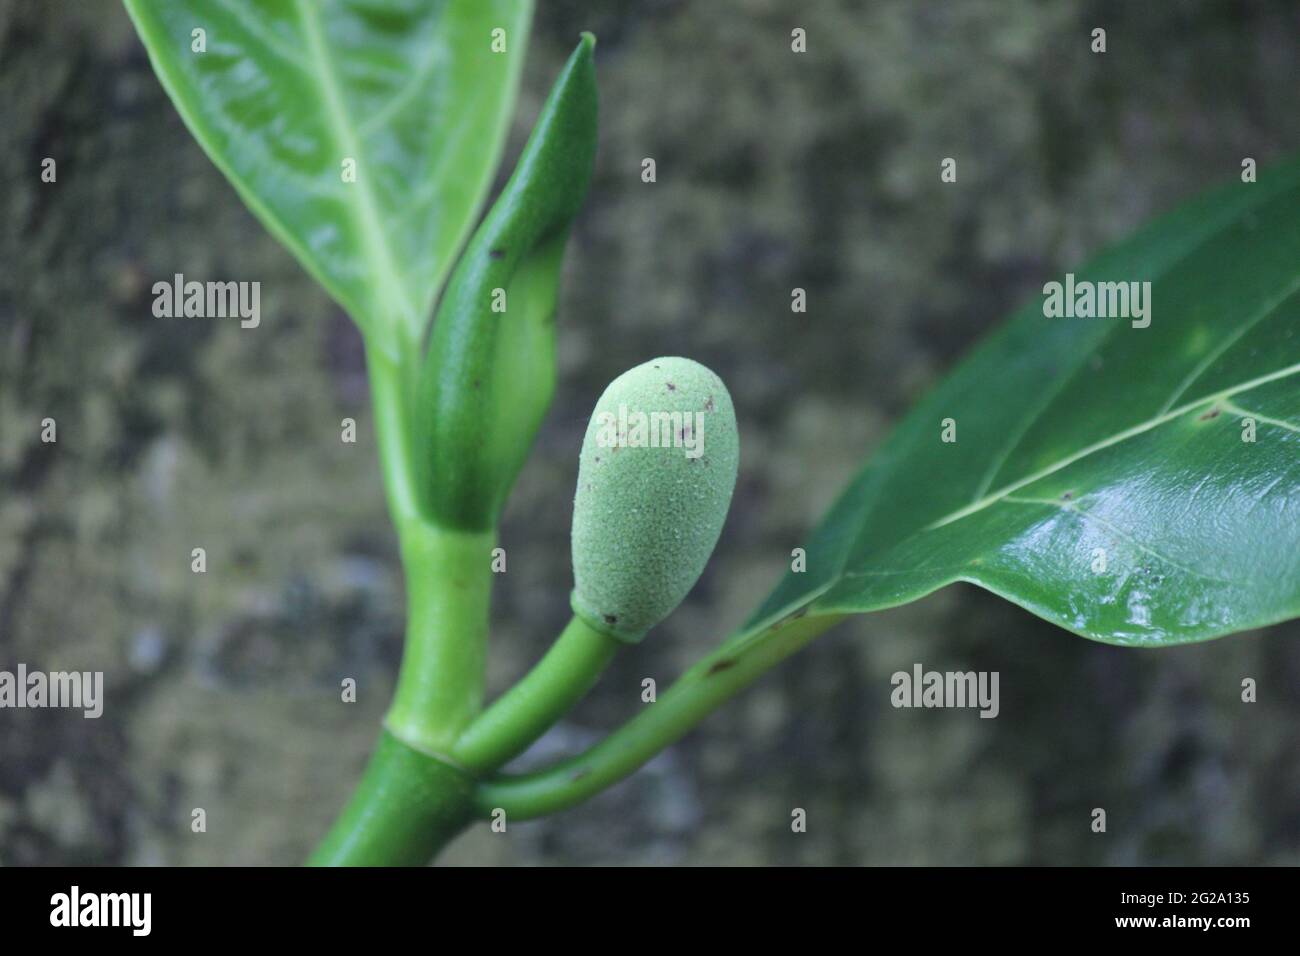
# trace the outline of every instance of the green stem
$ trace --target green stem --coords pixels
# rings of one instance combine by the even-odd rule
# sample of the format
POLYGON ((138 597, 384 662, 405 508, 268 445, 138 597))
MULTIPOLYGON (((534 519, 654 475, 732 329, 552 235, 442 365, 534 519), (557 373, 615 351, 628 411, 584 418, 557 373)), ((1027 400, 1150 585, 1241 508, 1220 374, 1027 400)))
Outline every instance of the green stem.
POLYGON ((474 720, 457 741, 451 753, 457 763, 475 773, 495 770, 526 749, 584 696, 622 645, 618 640, 594 629, 575 615, 542 659, 529 673, 474 720))
POLYGON ((501 808, 511 820, 529 819, 553 813, 579 803, 632 773, 649 759, 692 729, 704 716, 824 630, 842 619, 842 615, 791 617, 763 629, 738 634, 683 675, 666 693, 618 730, 581 755, 534 773, 521 775, 499 775, 480 782, 474 797, 478 814, 484 817, 501 808))
POLYGON ((447 753, 465 727, 481 710, 484 693, 491 579, 490 562, 496 534, 450 531, 420 522, 408 522, 400 531, 408 616, 405 647, 395 694, 384 724, 391 733, 417 749, 434 755, 447 753))
POLYGON ((466 774, 408 747, 385 731, 379 740, 366 771, 346 809, 308 861, 313 866, 403 866, 424 865, 471 822, 473 782, 466 774))
POLYGON ((370 347, 367 351, 377 436, 389 509, 399 537, 408 611, 405 648, 397 688, 375 753, 352 799, 311 860, 314 864, 422 864, 469 821, 473 780, 443 755, 482 707, 491 579, 490 559, 496 532, 455 532, 435 526, 420 513, 414 482, 410 412, 413 369, 370 347))
MULTIPOLYGON (((467 532, 441 528, 421 514, 414 482, 411 409, 416 369, 411 361, 395 362, 377 349, 367 348, 378 444, 390 510, 398 531, 407 602, 406 642, 395 696, 384 724, 395 736, 421 751, 437 754, 446 751, 481 708, 484 690, 491 577, 490 560, 495 541, 494 530, 467 532)), ((419 355, 412 342, 401 354, 419 355)))

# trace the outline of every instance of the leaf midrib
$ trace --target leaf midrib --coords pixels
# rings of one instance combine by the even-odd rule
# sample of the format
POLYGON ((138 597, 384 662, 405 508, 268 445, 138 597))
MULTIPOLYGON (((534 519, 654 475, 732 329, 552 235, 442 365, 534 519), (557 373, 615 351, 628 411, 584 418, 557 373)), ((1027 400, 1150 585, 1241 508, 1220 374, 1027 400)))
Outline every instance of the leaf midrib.
MULTIPOLYGON (((362 236, 365 253, 380 280, 377 285, 376 297, 380 305, 395 310, 404 327, 411 328, 415 318, 407 290, 401 280, 394 255, 379 219, 377 202, 366 178, 367 169, 362 160, 362 151, 356 138, 350 115, 334 76, 334 69, 317 10, 310 0, 295 0, 295 10, 307 38, 308 63, 322 90, 324 113, 331 136, 342 157, 354 157, 359 166, 356 181, 351 184, 357 192, 356 202, 344 202, 362 236)), ((369 317, 377 324, 385 322, 390 317, 381 315, 369 317)))
MULTIPOLYGON (((1199 407, 1228 399, 1232 396, 1275 381, 1300 373, 1300 363, 1293 365, 1184 404, 1092 444, 1000 489, 969 505, 945 516, 924 527, 924 531, 934 530, 978 512, 1020 489, 1029 485, 1095 453, 1122 442, 1178 418, 1199 407)), ((1291 291, 1272 308, 1295 293, 1300 286, 1300 278, 1292 284, 1291 291)))
MULTIPOLYGON (((1120 324, 1114 323, 1106 326, 1087 349, 1080 350, 1079 358, 1067 374, 1062 376, 1043 400, 1024 418, 1008 443, 994 458, 984 473, 970 504, 976 504, 989 494, 988 488, 1034 424, 1075 379, 1090 357, 1109 343, 1120 324)), ((1159 410, 1160 414, 1169 411, 1180 396, 1226 351, 1271 310, 1265 310, 1252 322, 1242 326, 1234 335, 1229 336, 1185 377, 1159 410)), ((1211 242, 1225 227, 1223 222, 1216 222, 1204 230, 1197 238, 1158 271, 1159 276, 1168 275, 1211 242)), ((1246 202, 1227 217, 1227 222, 1234 224, 1253 212, 1257 205, 1267 200, 1271 193, 1262 198, 1246 202)))

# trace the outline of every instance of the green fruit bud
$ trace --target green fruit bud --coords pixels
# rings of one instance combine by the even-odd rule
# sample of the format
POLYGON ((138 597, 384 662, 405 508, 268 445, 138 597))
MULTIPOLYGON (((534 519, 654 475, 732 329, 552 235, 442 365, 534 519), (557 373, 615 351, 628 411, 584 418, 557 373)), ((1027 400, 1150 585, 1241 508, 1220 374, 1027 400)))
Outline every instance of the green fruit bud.
POLYGON ((573 611, 597 629, 624 640, 636 641, 677 607, 700 576, 716 544, 730 504, 738 468, 738 436, 733 405, 724 383, 709 369, 689 359, 665 356, 632 368, 614 380, 598 400, 582 446, 572 528, 572 556, 575 580, 573 611))
POLYGON ((447 529, 478 531, 494 528, 552 398, 555 381, 555 316, 563 255, 570 228, 587 192, 597 146, 597 95, 593 36, 585 33, 549 96, 511 178, 463 253, 440 303, 423 366, 419 372, 414 423, 417 481, 425 515, 447 529))

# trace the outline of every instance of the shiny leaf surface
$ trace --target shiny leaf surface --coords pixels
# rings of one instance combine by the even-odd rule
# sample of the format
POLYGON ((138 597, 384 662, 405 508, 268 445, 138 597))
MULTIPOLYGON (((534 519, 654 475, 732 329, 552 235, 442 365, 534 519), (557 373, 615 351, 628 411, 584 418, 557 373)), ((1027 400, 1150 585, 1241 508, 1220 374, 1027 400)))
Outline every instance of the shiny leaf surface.
POLYGON ((806 543, 807 571, 788 575, 735 641, 745 644, 789 616, 856 613, 900 605, 958 580, 980 585, 1073 632, 1109 643, 1154 646, 1201 640, 1300 615, 1300 163, 1262 172, 1257 184, 1234 183, 1191 202, 1079 270, 1075 281, 1150 282, 1150 326, 1142 329, 1126 318, 1044 317, 1044 296, 1037 296, 994 333, 906 417, 844 493, 806 543), (943 442, 944 419, 952 419, 956 441, 943 442))

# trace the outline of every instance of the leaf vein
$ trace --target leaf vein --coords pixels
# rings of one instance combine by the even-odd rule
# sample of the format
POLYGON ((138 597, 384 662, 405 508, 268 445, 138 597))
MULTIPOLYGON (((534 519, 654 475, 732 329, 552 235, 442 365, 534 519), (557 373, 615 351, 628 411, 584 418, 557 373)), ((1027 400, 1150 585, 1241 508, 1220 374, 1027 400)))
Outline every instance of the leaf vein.
MULTIPOLYGON (((1087 349, 1082 350, 1077 361, 1038 405, 1027 414, 1006 445, 995 457, 983 476, 971 500, 975 503, 985 496, 1000 470, 1010 458, 1024 437, 1043 413, 1077 376, 1091 358, 1110 341, 1116 329, 1121 328, 1121 323, 1106 325, 1087 349)), ((1153 279, 1169 274, 1219 236, 1225 225, 1220 222, 1194 241, 1184 250, 1167 262, 1153 275, 1153 279)), ((1176 392, 1160 410, 1160 414, 1167 411, 1176 399, 1205 369, 1198 366, 1190 375, 1183 388, 1176 392)), ((1229 224, 1238 222, 1251 212, 1258 203, 1247 203, 1227 220, 1229 224)), ((1233 341, 1260 319, 1262 315, 1243 327, 1233 341)), ((1222 352, 1209 356, 1205 364, 1207 368, 1222 352)), ((1293 284, 1282 302, 1297 288, 1293 284)), ((1224 344, 1223 351, 1232 345, 1232 340, 1224 344)))
MULTIPOLYGON (((375 286, 397 300, 391 304, 399 310, 401 319, 413 324, 415 316, 406 290, 399 279, 393 252, 378 217, 375 197, 366 178, 370 171, 362 162, 362 153, 344 100, 334 76, 334 69, 321 25, 319 12, 310 0, 296 0, 295 9, 307 37, 307 48, 313 73, 320 83, 324 99, 324 110, 332 137, 343 158, 352 157, 362 166, 353 185, 357 192, 357 204, 344 203, 353 213, 354 222, 365 236, 364 246, 379 277, 375 286)), ((384 322, 389 316, 373 316, 373 321, 384 322)))
POLYGON ((1295 433, 1300 434, 1300 426, 1291 423, 1283 419, 1279 419, 1248 410, 1227 400, 1223 400, 1219 403, 1224 409, 1242 417, 1249 417, 1257 420, 1295 433))
POLYGON ((1264 308, 1256 315, 1236 328, 1230 335, 1226 336, 1220 346, 1206 355, 1187 375, 1160 409, 1160 414, 1168 411, 1176 400, 1184 394, 1211 366, 1252 329, 1268 317, 1276 313, 1277 309, 1300 289, 1300 275, 1297 276, 1281 295, 1267 301, 1264 308))
POLYGON ((1300 373, 1300 362, 1249 381, 1215 395, 1195 400, 1149 419, 1065 457, 974 502, 931 523, 923 530, 933 530, 978 512, 1009 494, 1037 481, 1097 452, 1137 436, 1177 418, 1196 408, 1222 401, 1235 394, 1300 373))

